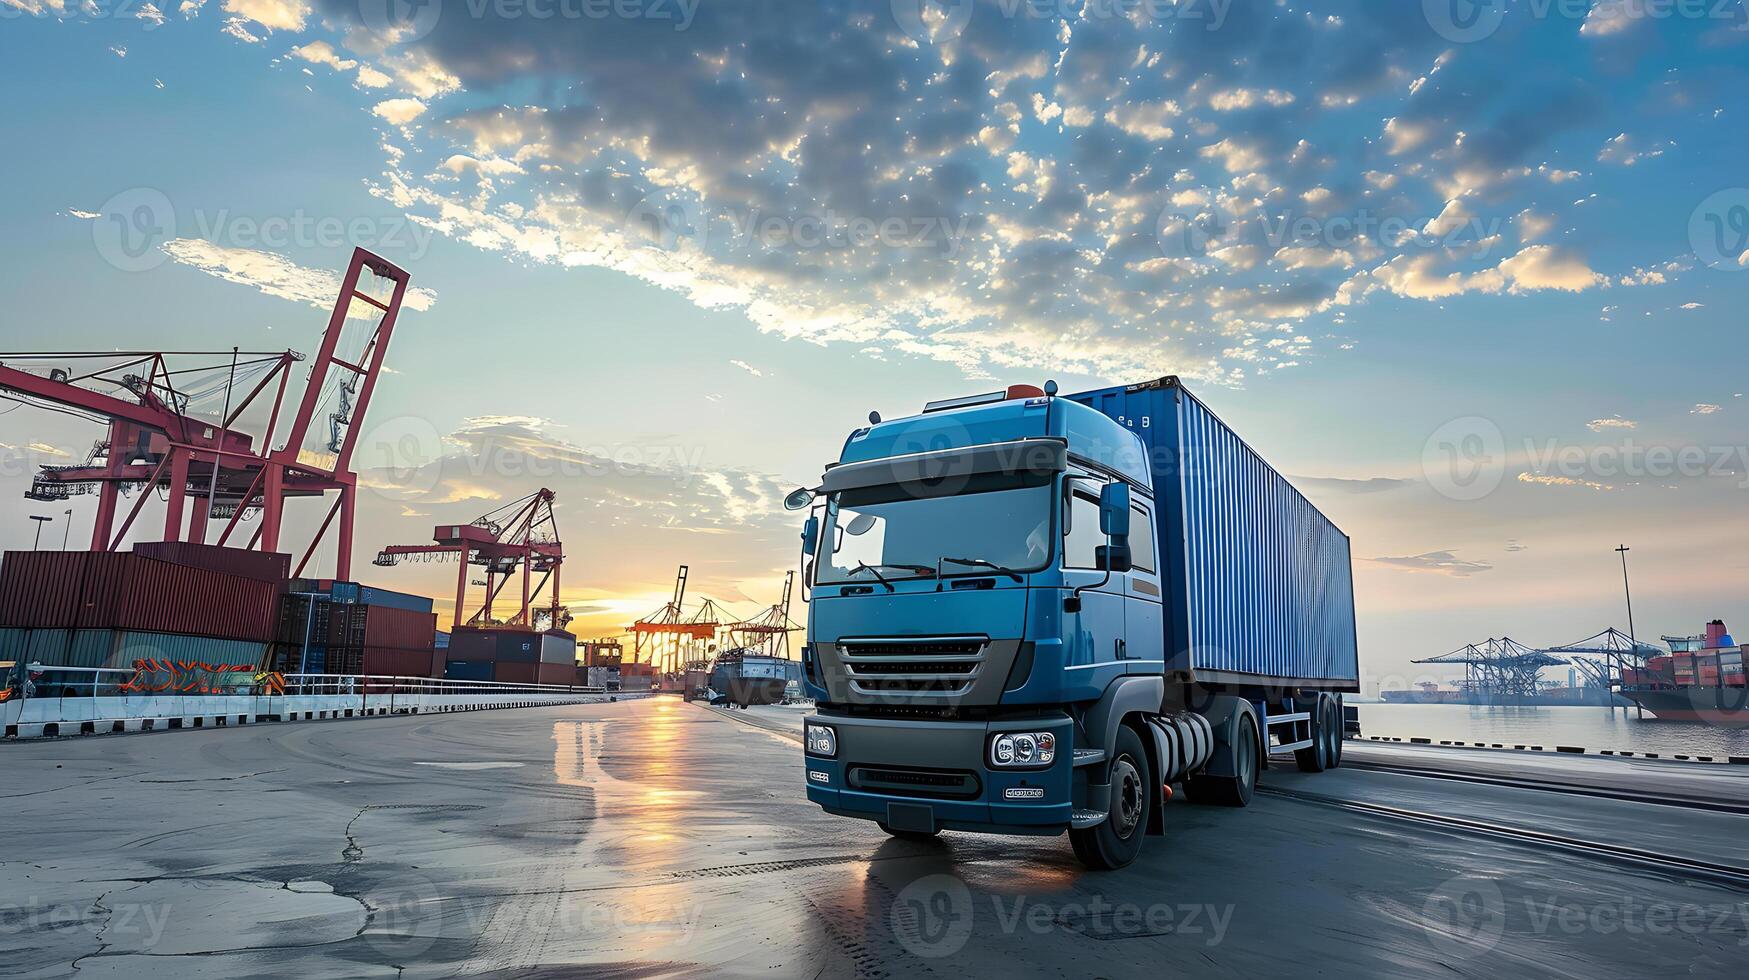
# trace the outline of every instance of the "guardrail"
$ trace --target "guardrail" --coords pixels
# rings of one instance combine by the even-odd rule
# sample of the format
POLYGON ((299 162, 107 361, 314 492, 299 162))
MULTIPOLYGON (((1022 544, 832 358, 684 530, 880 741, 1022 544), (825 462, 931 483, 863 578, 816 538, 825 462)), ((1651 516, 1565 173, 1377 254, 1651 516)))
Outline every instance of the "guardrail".
POLYGON ((597 687, 506 683, 379 675, 279 674, 224 669, 200 670, 207 665, 186 665, 166 670, 30 666, 27 672, 13 671, 0 702, 0 723, 7 738, 243 725, 267 721, 294 721, 598 702, 640 696, 597 687))

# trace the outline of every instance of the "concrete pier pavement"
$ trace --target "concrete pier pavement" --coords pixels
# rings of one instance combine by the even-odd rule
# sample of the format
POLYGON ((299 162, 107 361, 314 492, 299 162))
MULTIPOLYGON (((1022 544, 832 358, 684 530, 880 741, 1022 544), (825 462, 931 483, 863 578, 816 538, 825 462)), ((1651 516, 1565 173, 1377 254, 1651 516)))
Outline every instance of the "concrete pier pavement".
MULTIPOLYGON (((790 732, 759 729, 721 711, 661 698, 639 702, 48 741, 0 747, 0 975, 108 977, 603 976, 1365 976, 1550 977, 1739 976, 1749 953, 1749 894, 1731 883, 1413 824, 1297 797, 1263 794, 1245 811, 1170 804, 1167 837, 1150 839, 1140 863, 1119 873, 1090 874, 1075 864, 1066 840, 954 835, 923 843, 890 840, 873 825, 825 816, 803 797, 801 753, 790 732)), ((1741 817, 1358 770, 1308 776, 1271 769, 1265 787, 1341 800, 1375 800, 1624 837, 1659 848, 1648 827, 1674 827, 1662 842, 1700 855, 1742 845, 1741 817)))

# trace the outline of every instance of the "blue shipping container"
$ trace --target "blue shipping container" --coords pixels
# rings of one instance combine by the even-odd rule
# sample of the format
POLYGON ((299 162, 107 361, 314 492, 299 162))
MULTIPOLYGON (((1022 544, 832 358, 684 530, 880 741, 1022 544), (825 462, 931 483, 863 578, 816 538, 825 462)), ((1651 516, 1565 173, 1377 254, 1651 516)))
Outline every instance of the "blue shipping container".
POLYGON ((1066 396, 1119 422, 1139 435, 1150 457, 1167 605, 1165 620, 1168 671, 1191 671, 1198 682, 1287 682, 1354 690, 1359 678, 1349 538, 1172 376, 1151 382, 1066 396))
POLYGON ((432 598, 402 593, 366 586, 359 586, 357 602, 364 605, 389 607, 419 613, 429 613, 433 611, 434 602, 432 598))
POLYGON ((446 662, 444 677, 451 680, 480 681, 492 681, 494 674, 495 663, 491 661, 462 661, 452 660, 446 662))

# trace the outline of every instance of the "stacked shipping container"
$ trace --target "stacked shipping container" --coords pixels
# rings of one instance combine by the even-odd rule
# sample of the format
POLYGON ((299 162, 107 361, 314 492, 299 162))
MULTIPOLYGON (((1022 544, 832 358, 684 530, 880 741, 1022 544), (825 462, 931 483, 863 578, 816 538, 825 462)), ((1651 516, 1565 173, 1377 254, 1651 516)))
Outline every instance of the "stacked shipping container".
POLYGON ((542 632, 513 628, 463 628, 452 631, 444 654, 445 664, 444 676, 450 679, 533 684, 573 685, 578 683, 577 646, 575 635, 559 630, 542 632))

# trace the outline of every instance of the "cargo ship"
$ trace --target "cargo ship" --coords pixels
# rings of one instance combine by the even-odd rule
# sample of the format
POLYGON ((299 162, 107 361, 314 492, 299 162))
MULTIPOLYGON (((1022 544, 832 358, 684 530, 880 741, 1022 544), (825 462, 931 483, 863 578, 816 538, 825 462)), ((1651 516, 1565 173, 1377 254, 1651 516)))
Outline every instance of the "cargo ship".
POLYGON ((1745 682, 1744 655, 1749 648, 1737 644, 1722 620, 1712 620, 1701 635, 1662 637, 1672 652, 1646 658, 1643 667, 1622 669, 1620 693, 1662 720, 1693 721, 1730 726, 1749 726, 1749 685, 1745 682))
POLYGON ((734 648, 719 653, 710 670, 709 688, 730 704, 742 707, 778 703, 783 701, 788 684, 797 671, 796 662, 780 657, 762 653, 750 648, 734 648))

